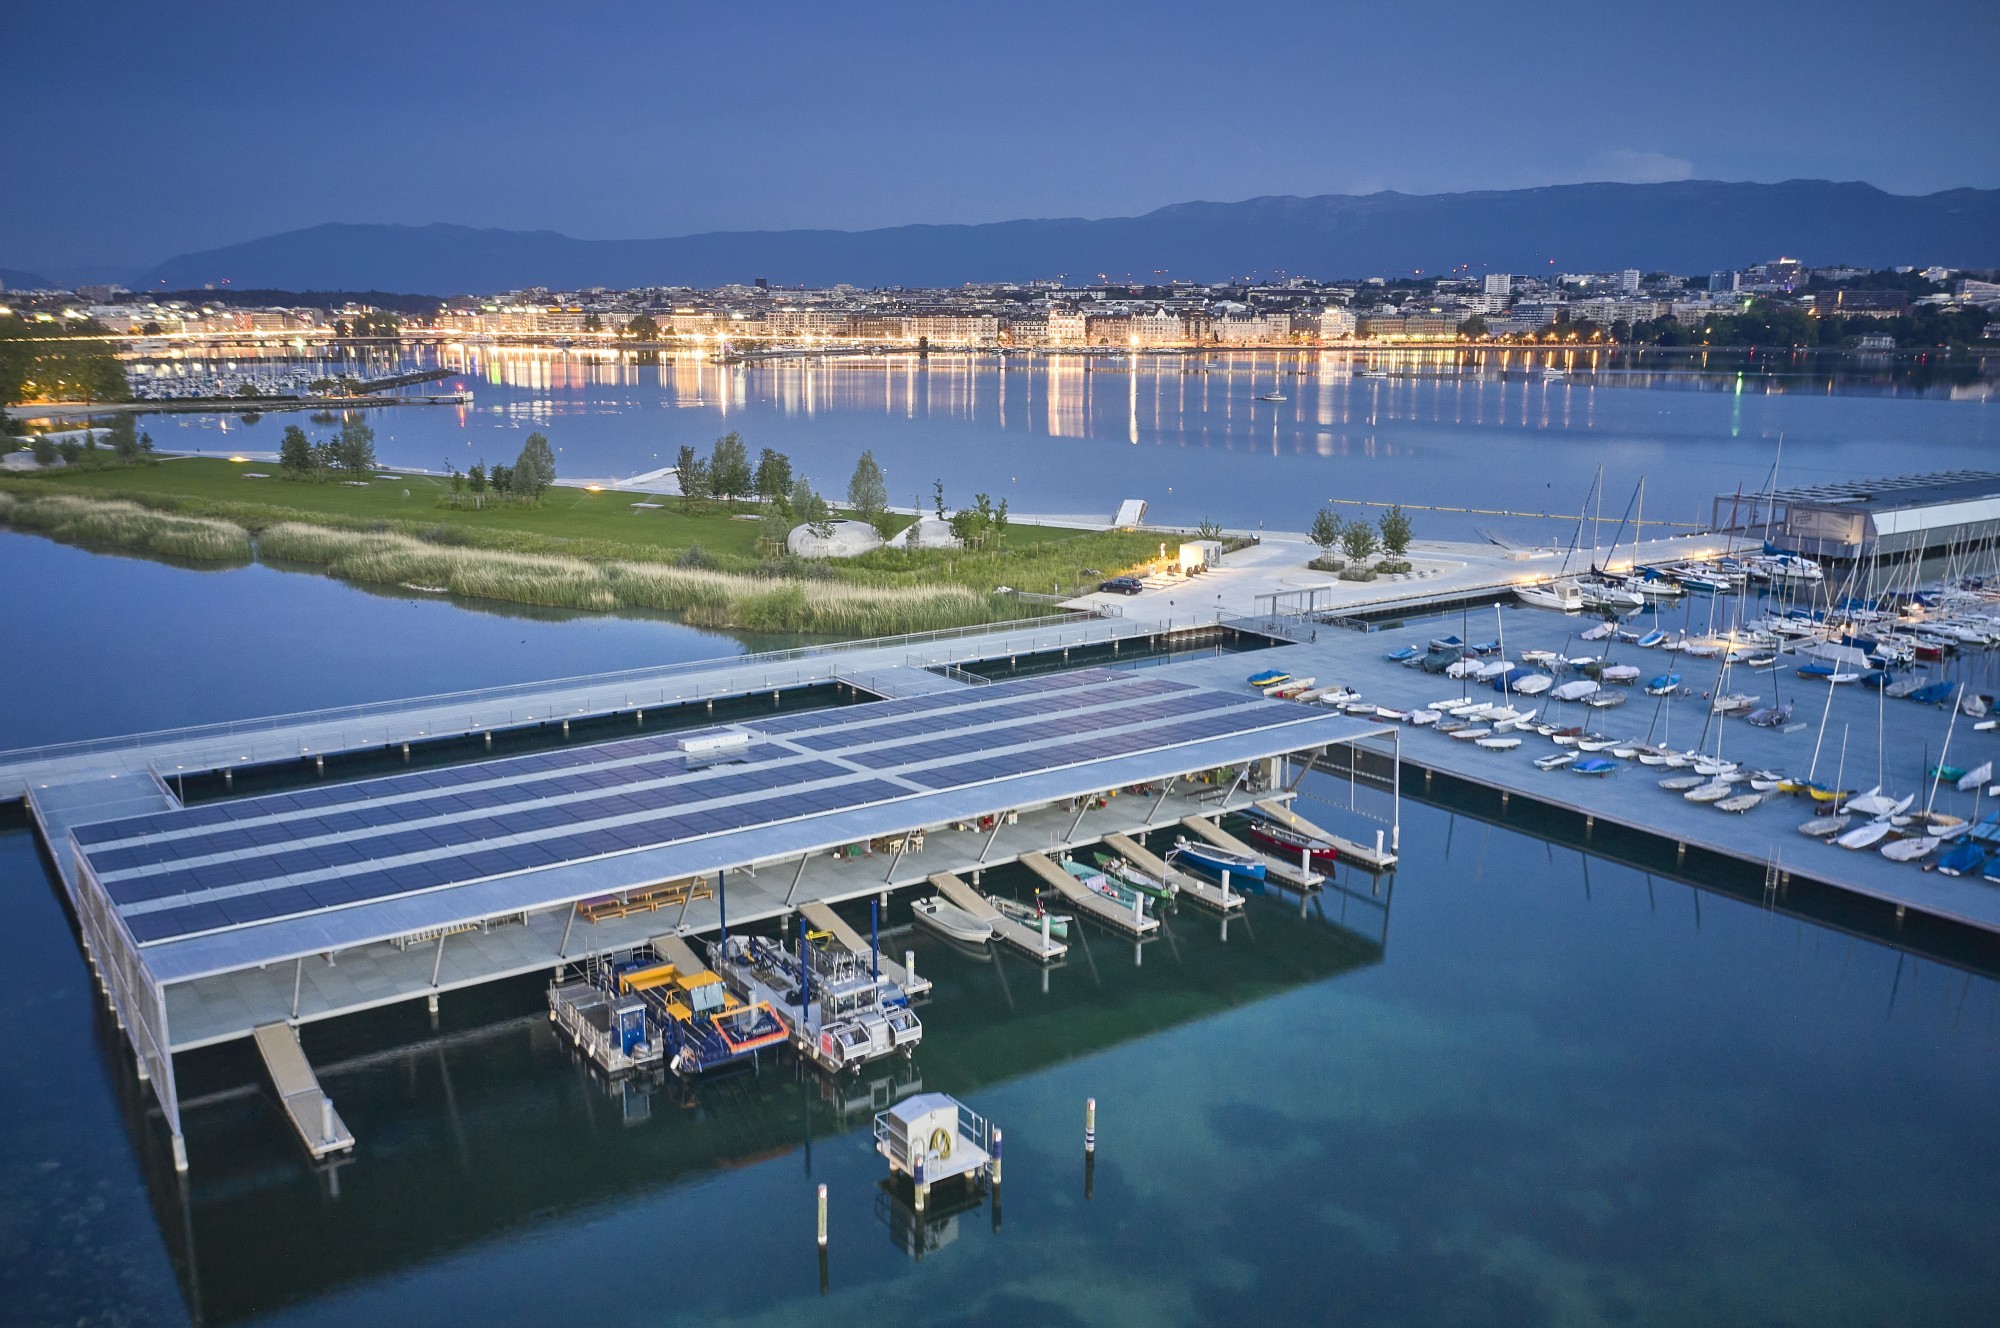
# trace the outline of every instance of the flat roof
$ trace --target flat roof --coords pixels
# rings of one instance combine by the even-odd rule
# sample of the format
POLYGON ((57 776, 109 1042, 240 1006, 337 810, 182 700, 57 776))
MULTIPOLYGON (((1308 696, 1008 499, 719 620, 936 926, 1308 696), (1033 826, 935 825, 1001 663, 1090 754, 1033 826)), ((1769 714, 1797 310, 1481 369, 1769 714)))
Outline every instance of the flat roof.
MULTIPOLYGON (((1887 511, 2000 496, 2000 473, 1983 471, 1953 471, 1861 481, 1846 481, 1779 489, 1768 500, 1785 505, 1823 504, 1880 511, 1887 511)), ((1743 495, 1746 499, 1763 500, 1766 495, 1743 495)))
POLYGON ((515 913, 740 865, 1355 738, 1379 728, 1310 707, 1143 673, 1088 669, 891 700, 649 736, 166 811, 76 827, 80 855, 153 977, 165 983, 515 913), (682 753, 683 740, 712 733, 743 733, 751 743, 736 759, 709 763, 682 753))

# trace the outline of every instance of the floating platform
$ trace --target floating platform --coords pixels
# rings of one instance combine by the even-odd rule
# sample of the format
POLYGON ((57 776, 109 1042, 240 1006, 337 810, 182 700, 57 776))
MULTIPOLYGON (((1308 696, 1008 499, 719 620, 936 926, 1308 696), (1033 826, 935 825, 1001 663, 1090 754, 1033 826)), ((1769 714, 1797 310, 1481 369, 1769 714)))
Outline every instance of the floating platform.
POLYGON ((325 1093, 304 1054, 294 1029, 282 1022, 261 1026, 255 1030, 252 1037, 287 1115, 309 1154, 315 1159, 354 1148, 355 1139, 325 1093))
POLYGON ((1252 857, 1265 865, 1266 881, 1297 892, 1310 892, 1318 889, 1324 880, 1324 875, 1278 857, 1261 851, 1236 838, 1205 817, 1191 816, 1183 818, 1181 825, 1215 846, 1252 857))
POLYGON ((1122 907, 1087 889, 1066 871, 1041 853, 1026 853, 1018 859, 1082 914, 1114 929, 1136 937, 1150 936, 1159 930, 1159 920, 1144 913, 1142 904, 1139 911, 1122 907))
POLYGON ((1061 958, 1067 953, 1067 943, 1044 935, 1040 930, 1002 914, 978 891, 951 873, 939 872, 929 876, 928 880, 948 900, 975 917, 991 925, 995 939, 1011 946, 1046 964, 1061 958))
POLYGON ((1254 805, 1269 816, 1301 832, 1326 841, 1334 845, 1341 861, 1348 862, 1373 872, 1382 872, 1394 867, 1397 862, 1397 854, 1383 845, 1379 834, 1377 844, 1371 847, 1319 827, 1298 814, 1290 803, 1273 799, 1259 801, 1254 805))
POLYGON ((1242 892, 1233 890, 1225 892, 1219 885, 1173 867, 1127 836, 1115 833, 1105 836, 1102 842, 1110 849, 1157 880, 1173 883, 1180 895, 1215 911, 1225 913, 1240 911, 1245 907, 1242 892))

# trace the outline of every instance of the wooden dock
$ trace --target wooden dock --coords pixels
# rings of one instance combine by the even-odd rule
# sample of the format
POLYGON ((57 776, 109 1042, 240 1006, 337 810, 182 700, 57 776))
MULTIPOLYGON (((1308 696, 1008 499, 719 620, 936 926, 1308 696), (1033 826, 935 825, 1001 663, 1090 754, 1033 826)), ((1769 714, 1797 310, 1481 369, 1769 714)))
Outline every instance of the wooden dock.
POLYGON ((285 1023, 271 1023, 254 1029, 253 1039, 286 1112, 310 1155, 316 1159, 355 1147, 355 1139, 331 1104, 304 1054, 294 1029, 285 1023))
POLYGON ((1250 855, 1264 864, 1267 882, 1298 892, 1310 892, 1318 889, 1325 879, 1323 875, 1304 866, 1256 849, 1233 836, 1205 817, 1191 816, 1182 819, 1181 825, 1210 843, 1233 852, 1250 855))
POLYGON ((1398 859, 1393 849, 1384 848, 1379 830, 1376 845, 1371 847, 1326 830, 1308 821, 1283 801, 1263 800, 1254 804, 1261 810, 1278 820, 1304 833, 1326 840, 1334 845, 1342 862, 1352 863, 1368 871, 1380 872, 1394 867, 1398 859))
POLYGON ((1134 866, 1159 880, 1174 883, 1179 894, 1217 912, 1227 913, 1241 910, 1244 906, 1244 899, 1240 892, 1233 890, 1225 892, 1220 886, 1173 867, 1125 835, 1114 833, 1104 836, 1103 843, 1134 866))
POLYGON ((1065 942, 1044 935, 1040 930, 1002 914, 978 891, 948 871, 930 874, 928 881, 949 901, 992 926, 995 939, 1011 945, 1041 962, 1051 962, 1064 956, 1068 948, 1065 942))
MULTIPOLYGON (((871 947, 866 939, 853 930, 824 902, 810 902, 801 905, 799 911, 811 927, 828 933, 843 947, 864 960, 869 959, 871 947)), ((880 973, 902 987, 907 997, 914 999, 931 991, 932 985, 929 979, 914 975, 899 961, 893 958, 884 950, 876 958, 880 973)))
POLYGON ((1020 855, 1019 861, 1031 870, 1082 914, 1129 935, 1143 937, 1155 933, 1160 925, 1157 919, 1139 911, 1122 907, 1082 886, 1076 879, 1042 853, 1031 852, 1020 855))

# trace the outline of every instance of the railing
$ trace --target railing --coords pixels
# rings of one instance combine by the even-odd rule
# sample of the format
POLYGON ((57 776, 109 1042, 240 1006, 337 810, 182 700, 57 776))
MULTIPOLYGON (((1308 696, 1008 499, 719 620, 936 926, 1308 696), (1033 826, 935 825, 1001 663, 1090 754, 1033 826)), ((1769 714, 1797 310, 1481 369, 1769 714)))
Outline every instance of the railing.
MULTIPOLYGON (((596 690, 641 684, 654 685, 680 677, 720 673, 729 679, 723 686, 677 695, 674 699, 698 699, 832 678, 832 671, 810 676, 802 669, 785 676, 766 673, 753 684, 743 679, 745 672, 857 651, 1000 635, 1023 628, 1040 630, 1072 623, 1098 621, 1097 615, 1073 611, 1031 618, 696 661, 377 702, 0 751, 0 767, 165 744, 269 733, 304 726, 400 716, 424 709, 477 706, 545 695, 552 691, 596 690)), ((615 706, 586 704, 579 707, 531 706, 477 719, 470 727, 508 727, 525 723, 558 720, 615 706)), ((653 694, 625 691, 616 705, 663 704, 668 700, 663 690, 653 694)), ((334 750, 335 744, 322 742, 319 750, 334 750)), ((436 736, 420 731, 414 737, 436 736)))

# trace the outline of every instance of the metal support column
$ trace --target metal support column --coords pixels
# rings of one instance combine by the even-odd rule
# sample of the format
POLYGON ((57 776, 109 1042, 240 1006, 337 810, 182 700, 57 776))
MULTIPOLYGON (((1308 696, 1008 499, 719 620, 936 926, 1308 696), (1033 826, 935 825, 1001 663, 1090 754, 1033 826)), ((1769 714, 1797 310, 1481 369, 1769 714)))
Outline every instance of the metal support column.
POLYGON ((294 991, 291 1009, 291 1020, 296 1021, 298 1017, 301 999, 303 964, 303 955, 295 962, 295 974, 294 991))
POLYGON ((802 855, 799 864, 797 871, 785 898, 785 905, 789 908, 792 904, 797 890, 802 881, 803 875, 810 860, 810 855, 802 855))
POLYGON ((893 880, 897 868, 902 860, 909 841, 909 835, 905 834, 900 841, 883 880, 887 883, 893 880))
POLYGON ((431 976, 430 984, 433 989, 437 987, 441 970, 442 955, 445 945, 446 935, 441 930, 437 943, 434 959, 433 972, 431 976))
POLYGON ((566 958, 567 944, 578 910, 578 904, 573 901, 559 946, 558 957, 562 959, 566 958))
POLYGON ((1082 820, 1090 808, 1091 798, 1086 796, 1064 838, 1065 843, 1073 841, 1082 820))
POLYGON ((991 849, 1000 830, 1005 823, 1004 817, 1006 813, 995 813, 995 824, 993 829, 984 845, 977 861, 984 863, 991 849))
POLYGON ((1176 781, 1173 777, 1169 777, 1164 783, 1159 796, 1145 818, 1145 824, 1150 825, 1156 818, 1158 813, 1172 790, 1173 786, 1176 781))

